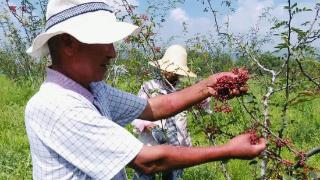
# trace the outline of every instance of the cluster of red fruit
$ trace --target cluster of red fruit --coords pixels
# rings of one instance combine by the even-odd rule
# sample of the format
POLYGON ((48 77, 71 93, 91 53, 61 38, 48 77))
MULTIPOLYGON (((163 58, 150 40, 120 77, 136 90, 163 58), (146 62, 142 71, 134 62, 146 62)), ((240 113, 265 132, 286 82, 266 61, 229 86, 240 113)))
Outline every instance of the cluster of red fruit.
POLYGON ((250 133, 250 142, 253 146, 254 145, 258 144, 259 140, 259 138, 255 130, 249 130, 248 133, 250 133))
POLYGON ((273 142, 275 142, 276 147, 280 148, 285 146, 289 144, 290 142, 290 140, 288 139, 277 139, 273 142))
MULTIPOLYGON (((17 6, 15 5, 10 5, 8 6, 10 11, 14 14, 18 13, 17 12, 17 6)), ((28 11, 27 6, 26 5, 22 5, 19 9, 21 9, 21 10, 23 13, 28 11)))
POLYGON ((249 77, 249 73, 247 69, 241 68, 233 68, 231 72, 238 76, 234 77, 226 76, 223 76, 217 79, 217 83, 216 84, 213 88, 215 89, 217 93, 214 97, 217 100, 222 102, 222 105, 217 105, 219 104, 215 103, 215 112, 223 112, 227 113, 232 111, 231 107, 226 103, 227 100, 237 96, 243 95, 243 94, 247 93, 248 89, 247 80, 248 82, 249 77))

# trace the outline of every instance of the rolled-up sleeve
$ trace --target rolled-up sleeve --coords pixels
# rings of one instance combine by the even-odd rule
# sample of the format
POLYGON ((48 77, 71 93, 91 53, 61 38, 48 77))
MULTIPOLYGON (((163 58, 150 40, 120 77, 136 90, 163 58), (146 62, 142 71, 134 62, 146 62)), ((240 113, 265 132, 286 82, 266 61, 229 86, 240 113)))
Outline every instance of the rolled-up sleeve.
POLYGON ((98 100, 100 104, 100 112, 108 112, 113 121, 122 126, 124 126, 130 123, 135 119, 141 115, 145 108, 147 104, 147 100, 126 92, 121 91, 108 85, 104 82, 99 82, 93 83, 90 85, 92 91, 94 95, 98 100))

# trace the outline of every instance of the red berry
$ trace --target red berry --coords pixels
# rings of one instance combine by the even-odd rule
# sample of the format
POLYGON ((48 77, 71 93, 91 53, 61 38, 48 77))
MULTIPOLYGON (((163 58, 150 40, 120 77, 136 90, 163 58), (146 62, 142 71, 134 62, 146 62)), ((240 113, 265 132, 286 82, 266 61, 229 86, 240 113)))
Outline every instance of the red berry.
POLYGON ((145 21, 147 21, 148 20, 148 16, 144 14, 143 14, 139 17, 145 21))
POLYGON ((253 130, 251 130, 250 133, 250 142, 253 146, 254 145, 258 144, 259 138, 257 135, 257 133, 253 130))
POLYGON ((23 5, 21 8, 22 12, 27 12, 27 8, 26 5, 23 5))
POLYGON ((154 49, 156 52, 160 52, 161 48, 159 47, 154 47, 154 49))
MULTIPOLYGON (((226 104, 226 100, 230 99, 236 96, 246 93, 248 90, 247 84, 246 83, 249 78, 249 74, 247 70, 243 68, 236 68, 232 69, 232 71, 237 77, 235 78, 227 76, 223 76, 217 79, 217 83, 216 84, 213 88, 215 89, 217 93, 214 97, 215 99, 220 101, 226 104)), ((230 107, 228 105, 224 108, 220 109, 216 108, 215 111, 222 112, 230 112, 232 111, 230 107)))
POLYGON ((248 89, 247 87, 240 87, 240 91, 243 93, 247 93, 248 89))
POLYGON ((16 6, 12 6, 14 5, 10 6, 9 7, 9 8, 12 13, 16 13, 16 6))
POLYGON ((282 160, 281 163, 287 166, 292 166, 293 164, 293 163, 287 160, 282 160))
POLYGON ((237 89, 232 89, 232 95, 235 95, 236 96, 240 94, 240 91, 237 89))

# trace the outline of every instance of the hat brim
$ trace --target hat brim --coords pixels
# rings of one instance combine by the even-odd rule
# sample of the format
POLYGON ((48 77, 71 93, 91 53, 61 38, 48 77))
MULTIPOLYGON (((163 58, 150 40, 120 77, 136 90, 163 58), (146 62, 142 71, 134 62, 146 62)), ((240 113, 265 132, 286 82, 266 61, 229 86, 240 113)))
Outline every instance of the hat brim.
POLYGON ((71 18, 56 25, 50 28, 50 29, 36 37, 31 47, 27 51, 27 53, 34 57, 40 57, 48 55, 49 51, 48 47, 47 42, 50 38, 59 34, 67 33, 71 35, 81 42, 89 44, 108 44, 116 42, 123 39, 128 36, 135 31, 138 27, 134 25, 124 22, 112 21, 114 22, 105 22, 106 18, 109 14, 105 14, 108 12, 102 11, 97 11, 84 14, 71 18))
POLYGON ((170 62, 163 59, 159 59, 161 60, 150 62, 149 63, 149 64, 164 71, 171 72, 180 75, 190 77, 196 77, 198 76, 194 73, 190 71, 188 67, 180 66, 176 65, 172 63, 167 63, 170 62))

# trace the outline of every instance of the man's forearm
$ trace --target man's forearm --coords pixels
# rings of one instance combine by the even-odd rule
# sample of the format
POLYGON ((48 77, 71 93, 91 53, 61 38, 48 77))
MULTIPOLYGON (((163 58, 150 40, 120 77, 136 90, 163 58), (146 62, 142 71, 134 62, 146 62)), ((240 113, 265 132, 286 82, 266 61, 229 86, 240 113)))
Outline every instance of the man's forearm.
POLYGON ((246 133, 237 136, 233 138, 227 143, 225 145, 208 147, 188 147, 166 146, 163 145, 159 146, 144 146, 139 153, 135 158, 130 164, 130 166, 145 173, 152 173, 156 172, 182 168, 205 163, 218 160, 234 158, 243 159, 251 159, 258 156, 266 147, 266 141, 262 138, 258 139, 257 144, 252 144, 251 139, 252 137, 250 133, 246 133))
POLYGON ((206 80, 204 80, 194 85, 179 91, 166 95, 157 96, 148 100, 148 104, 145 110, 141 116, 140 115, 140 119, 153 120, 157 120, 172 116, 186 109, 195 104, 200 102, 206 98, 210 96, 207 90, 206 80))
POLYGON ((208 162, 230 158, 230 152, 227 146, 203 147, 185 147, 167 146, 161 145, 163 146, 144 146, 143 148, 136 158, 131 162, 131 166, 136 169, 137 169, 146 173, 153 173, 163 171, 188 167, 208 162))

